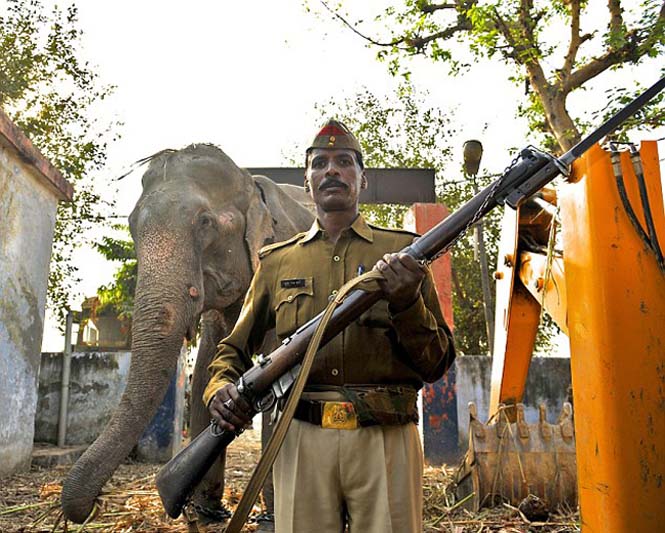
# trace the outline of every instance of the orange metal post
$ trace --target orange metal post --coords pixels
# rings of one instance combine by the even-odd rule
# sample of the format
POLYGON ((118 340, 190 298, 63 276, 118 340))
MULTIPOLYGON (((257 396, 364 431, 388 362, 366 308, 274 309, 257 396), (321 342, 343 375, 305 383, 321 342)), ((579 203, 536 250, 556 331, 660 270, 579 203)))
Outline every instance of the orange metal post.
MULTIPOLYGON (((568 300, 568 315, 577 448, 579 494, 583 533, 647 533, 661 531, 665 522, 665 274, 659 269, 654 255, 641 240, 631 224, 622 205, 608 154, 597 146, 575 163, 573 175, 560 196, 565 272, 568 300)), ((661 246, 665 245, 665 223, 656 142, 644 142, 641 149, 651 208, 661 246)), ((643 226, 644 218, 635 177, 627 154, 622 155, 622 166, 629 198, 643 226)))
POLYGON ((524 286, 539 303, 543 303, 546 310, 564 334, 568 335, 567 312, 567 296, 565 288, 565 276, 563 266, 563 258, 559 256, 552 257, 549 273, 547 266, 547 256, 543 254, 525 251, 520 253, 520 279, 524 286))
MULTIPOLYGON (((492 358, 491 389, 489 411, 490 415, 496 413, 499 403, 514 404, 522 400, 540 317, 540 304, 525 288, 517 275, 518 249, 517 239, 519 224, 519 212, 506 207, 504 213, 496 275, 495 334, 492 358)), ((514 411, 507 411, 508 418, 514 421, 514 411)))

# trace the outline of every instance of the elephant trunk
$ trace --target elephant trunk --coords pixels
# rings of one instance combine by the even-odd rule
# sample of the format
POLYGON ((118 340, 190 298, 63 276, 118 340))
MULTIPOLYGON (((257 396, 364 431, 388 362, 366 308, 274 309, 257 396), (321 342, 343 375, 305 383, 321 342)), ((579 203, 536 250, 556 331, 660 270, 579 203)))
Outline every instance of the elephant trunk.
MULTIPOLYGON (((139 252, 139 268, 132 329, 132 356, 127 385, 117 409, 102 433, 74 465, 63 484, 61 503, 65 517, 77 523, 83 523, 92 510, 96 499, 102 488, 139 439, 163 399, 175 370, 185 334, 193 327, 200 311, 200 283, 187 285, 182 278, 167 284, 162 273, 164 269, 155 263, 154 258, 143 263, 139 252)), ((173 268, 173 257, 168 257, 169 268, 173 268)))

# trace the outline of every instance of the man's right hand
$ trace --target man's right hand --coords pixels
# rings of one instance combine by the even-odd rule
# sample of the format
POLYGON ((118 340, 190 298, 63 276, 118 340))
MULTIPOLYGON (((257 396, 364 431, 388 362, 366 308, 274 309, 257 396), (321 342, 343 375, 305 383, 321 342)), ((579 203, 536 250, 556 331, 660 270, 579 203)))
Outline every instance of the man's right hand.
POLYGON ((209 404, 208 409, 213 419, 220 429, 235 432, 249 425, 252 419, 252 407, 242 398, 234 384, 228 383, 216 392, 209 404))

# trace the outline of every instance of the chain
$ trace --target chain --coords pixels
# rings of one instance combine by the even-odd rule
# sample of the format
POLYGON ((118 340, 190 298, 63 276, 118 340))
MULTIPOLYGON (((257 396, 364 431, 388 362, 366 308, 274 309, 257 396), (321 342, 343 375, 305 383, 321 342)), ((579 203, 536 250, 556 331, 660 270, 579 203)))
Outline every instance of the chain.
POLYGON ((521 157, 519 153, 511 162, 509 166, 504 171, 501 177, 494 182, 491 187, 483 202, 464 227, 453 240, 426 262, 429 264, 434 261, 444 254, 457 243, 468 230, 482 218, 484 211, 496 192, 502 185, 505 177, 515 166, 519 161, 521 157))

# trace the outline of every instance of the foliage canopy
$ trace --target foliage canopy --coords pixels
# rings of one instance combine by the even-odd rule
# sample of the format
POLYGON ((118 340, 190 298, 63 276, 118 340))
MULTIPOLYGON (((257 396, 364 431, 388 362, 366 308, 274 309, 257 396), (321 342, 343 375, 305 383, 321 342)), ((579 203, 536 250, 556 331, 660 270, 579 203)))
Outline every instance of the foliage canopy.
POLYGON ((121 262, 120 266, 114 275, 113 281, 98 288, 97 293, 99 300, 98 314, 112 314, 121 319, 131 319, 133 310, 135 292, 138 273, 138 263, 133 242, 130 235, 128 226, 118 224, 113 226, 114 230, 124 233, 126 237, 117 237, 105 236, 98 242, 94 243, 94 248, 108 260, 121 262))
POLYGON ((95 187, 93 175, 105 165, 107 142, 111 139, 118 124, 100 125, 94 117, 94 106, 111 94, 114 87, 101 84, 98 74, 80 54, 82 33, 78 26, 78 12, 73 4, 63 10, 56 6, 48 13, 38 0, 3 0, 4 8, 0 17, 0 105, 15 124, 23 130, 33 143, 74 186, 74 200, 70 203, 61 203, 58 207, 48 285, 49 307, 63 320, 76 279, 77 266, 71 261, 74 248, 82 244, 86 230, 103 221, 102 210, 104 203, 95 187))
MULTIPOLYGON (((526 95, 517 112, 528 118, 532 130, 544 134, 543 147, 555 152, 566 151, 579 141, 587 124, 571 116, 567 107, 569 94, 584 88, 590 81, 605 72, 625 66, 649 62, 664 73, 665 69, 657 60, 665 48, 665 1, 661 0, 485 0, 454 0, 438 3, 427 0, 403 0, 389 3, 370 21, 353 20, 353 2, 339 2, 333 7, 329 1, 319 0, 328 12, 378 50, 377 59, 387 62, 390 73, 409 77, 409 57, 425 56, 433 62, 447 65, 454 75, 471 68, 478 59, 497 58, 511 68, 511 81, 526 88, 526 95)), ((651 128, 665 123, 662 94, 633 119, 624 124, 623 131, 632 127, 651 128)), ((608 92, 606 106, 596 109, 596 115, 609 115, 643 89, 641 83, 628 90, 619 88, 608 92)), ((650 85, 656 79, 648 79, 644 85, 650 85)))

